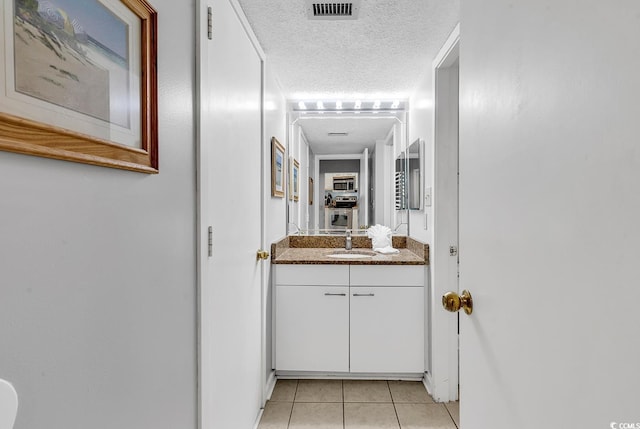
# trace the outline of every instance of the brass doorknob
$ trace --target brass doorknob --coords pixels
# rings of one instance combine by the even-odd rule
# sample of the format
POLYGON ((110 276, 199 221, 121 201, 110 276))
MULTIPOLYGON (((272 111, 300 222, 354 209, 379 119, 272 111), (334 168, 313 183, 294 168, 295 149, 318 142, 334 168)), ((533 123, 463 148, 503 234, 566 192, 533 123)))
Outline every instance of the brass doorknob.
POLYGON ((473 308, 473 302, 471 294, 465 289, 460 297, 456 292, 449 292, 445 293, 442 297, 442 304, 444 308, 448 311, 453 312, 458 312, 462 307, 467 315, 472 314, 473 308))
POLYGON ((257 253, 257 260, 266 260, 270 257, 269 252, 262 250, 258 250, 257 253))

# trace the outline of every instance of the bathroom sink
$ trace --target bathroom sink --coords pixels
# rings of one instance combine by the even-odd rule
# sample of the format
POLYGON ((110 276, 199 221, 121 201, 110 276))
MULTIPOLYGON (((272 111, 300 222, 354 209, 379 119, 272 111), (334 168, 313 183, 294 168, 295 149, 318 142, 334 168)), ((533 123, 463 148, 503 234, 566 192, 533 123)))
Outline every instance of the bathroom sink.
POLYGON ((372 257, 377 255, 375 252, 363 250, 353 250, 349 251, 345 250, 337 250, 327 256, 334 258, 343 259, 352 259, 367 258, 372 257))

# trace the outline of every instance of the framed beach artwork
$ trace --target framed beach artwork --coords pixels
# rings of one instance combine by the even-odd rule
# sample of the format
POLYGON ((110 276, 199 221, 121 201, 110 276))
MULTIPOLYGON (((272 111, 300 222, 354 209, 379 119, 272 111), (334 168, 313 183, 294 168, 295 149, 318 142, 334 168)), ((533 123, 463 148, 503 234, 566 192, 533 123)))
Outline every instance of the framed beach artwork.
POLYGON ((284 198, 284 184, 285 182, 284 171, 285 149, 274 136, 271 140, 271 195, 274 197, 284 198))
POLYGON ((292 158, 290 163, 291 167, 290 180, 291 180, 290 184, 290 188, 289 199, 295 201, 295 202, 299 201, 299 197, 300 181, 299 175, 300 165, 298 161, 292 158))
POLYGON ((2 36, 0 47, 0 84, 0 150, 149 173, 158 173, 157 118, 157 13, 146 0, 5 0, 0 11, 0 32, 2 36))

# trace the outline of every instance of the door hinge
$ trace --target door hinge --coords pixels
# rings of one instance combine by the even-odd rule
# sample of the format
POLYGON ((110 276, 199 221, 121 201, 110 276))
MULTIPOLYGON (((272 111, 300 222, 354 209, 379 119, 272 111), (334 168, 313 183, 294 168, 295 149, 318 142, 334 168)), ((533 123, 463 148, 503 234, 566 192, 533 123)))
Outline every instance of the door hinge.
POLYGON ((208 229, 208 257, 212 257, 213 255, 213 233, 212 226, 209 226, 208 229))
POLYGON ((458 254, 458 250, 457 246, 450 246, 450 256, 457 256, 458 254))
POLYGON ((207 11, 207 35, 209 40, 212 40, 212 30, 213 26, 212 19, 212 8, 208 6, 207 11))

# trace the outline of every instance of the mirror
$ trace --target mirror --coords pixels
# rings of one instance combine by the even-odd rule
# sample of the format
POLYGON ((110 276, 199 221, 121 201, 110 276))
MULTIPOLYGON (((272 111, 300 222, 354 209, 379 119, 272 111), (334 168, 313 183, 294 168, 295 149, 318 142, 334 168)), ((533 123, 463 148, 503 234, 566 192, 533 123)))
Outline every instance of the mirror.
POLYGON ((409 146, 406 167, 408 183, 407 196, 409 210, 422 210, 422 200, 423 184, 421 171, 421 167, 423 163, 423 151, 424 143, 422 139, 418 139, 409 146))
POLYGON ((421 168, 423 160, 423 150, 424 142, 420 139, 418 139, 411 144, 406 152, 401 152, 395 162, 395 202, 396 210, 422 210, 422 191, 423 185, 422 181, 421 168))
POLYGON ((395 161, 395 173, 394 177, 395 197, 395 210, 406 210, 407 208, 408 191, 407 176, 407 165, 405 152, 403 151, 398 156, 395 161))
POLYGON ((291 110, 289 116, 287 150, 289 158, 300 163, 300 183, 313 186, 307 193, 316 196, 312 203, 304 194, 306 186, 302 186, 299 201, 288 200, 287 209, 288 234, 309 233, 344 233, 345 229, 364 230, 373 224, 383 224, 401 234, 408 234, 408 214, 403 213, 406 209, 396 210, 394 191, 395 160, 398 154, 406 152, 406 127, 404 110, 392 112, 317 112, 310 111, 302 112, 291 110))

